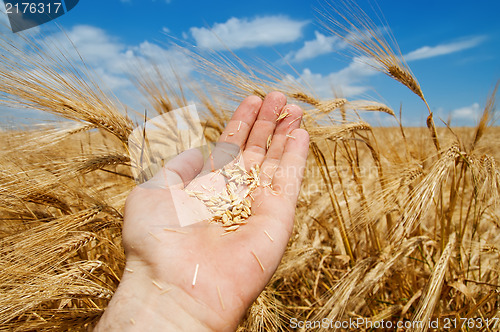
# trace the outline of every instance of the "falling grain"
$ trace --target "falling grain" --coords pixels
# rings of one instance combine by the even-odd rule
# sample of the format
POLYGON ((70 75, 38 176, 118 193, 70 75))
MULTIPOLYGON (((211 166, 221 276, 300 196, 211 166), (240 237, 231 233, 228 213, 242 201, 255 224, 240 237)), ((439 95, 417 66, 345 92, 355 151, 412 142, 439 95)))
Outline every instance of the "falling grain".
POLYGON ((254 251, 251 251, 252 255, 254 256, 258 263, 262 271, 265 272, 265 269, 263 265, 258 257, 254 251))
POLYGON ((270 180, 272 180, 272 176, 267 173, 263 170, 262 169, 262 173, 267 176, 270 180))
POLYGON ((288 126, 292 125, 293 123, 302 118, 300 116, 298 117, 290 122, 289 122, 288 126))
POLYGON ((130 322, 132 325, 136 325, 136 323, 134 319, 132 318, 130 318, 130 322))
POLYGON ((168 288, 164 290, 159 294, 162 295, 171 291, 172 289, 173 288, 168 288))
POLYGON ((224 236, 231 234, 233 234, 241 231, 239 229, 234 231, 229 232, 225 232, 221 234, 221 237, 224 236))
POLYGON ((269 136, 267 140, 266 147, 268 151, 270 147, 272 142, 272 134, 270 135, 269 136))
POLYGON ((163 230, 169 232, 173 232, 183 234, 189 234, 188 232, 179 230, 177 229, 167 228, 163 228, 163 230))
POLYGON ((217 286, 217 290, 220 303, 223 310, 225 310, 225 307, 222 297, 219 286, 217 286))
POLYGON ((159 241, 161 241, 158 237, 151 232, 148 232, 148 234, 149 234, 154 238, 159 241))
POLYGON ((152 283, 160 290, 163 290, 163 288, 157 281, 153 280, 152 279, 152 283))
POLYGON ((270 189, 272 191, 274 190, 272 186, 272 183, 270 182, 266 182, 268 183, 263 183, 262 186, 263 188, 267 188, 266 187, 270 189))
POLYGON ((265 230, 264 231, 264 232, 271 241, 274 242, 274 240, 269 233, 265 230))
POLYGON ((196 283, 198 273, 199 265, 200 264, 196 264, 195 272, 194 275, 192 285, 194 287, 196 283))

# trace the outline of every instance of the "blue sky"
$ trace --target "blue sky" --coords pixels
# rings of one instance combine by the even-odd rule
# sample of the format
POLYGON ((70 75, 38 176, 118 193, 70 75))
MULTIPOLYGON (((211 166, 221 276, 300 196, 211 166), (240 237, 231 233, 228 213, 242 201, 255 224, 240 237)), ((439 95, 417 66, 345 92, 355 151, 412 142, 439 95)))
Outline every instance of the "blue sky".
MULTIPOLYGON (((322 3, 314 1, 253 1, 233 2, 229 6, 227 1, 135 0, 82 0, 74 9, 56 21, 73 41, 86 61, 107 86, 133 108, 141 108, 132 98, 134 87, 127 78, 131 71, 131 58, 139 58, 165 64, 173 62, 181 74, 193 74, 196 69, 191 61, 178 53, 170 44, 177 40, 195 45, 200 49, 210 48, 227 53, 219 42, 218 37, 239 56, 244 59, 260 58, 282 70, 288 72, 296 79, 311 86, 317 94, 324 98, 332 98, 334 90, 349 99, 370 99, 385 103, 397 111, 402 103, 404 124, 416 126, 425 125, 426 110, 418 98, 394 81, 352 61, 342 44, 320 25, 317 9, 321 11, 322 3), (295 73, 288 68, 286 61, 293 65, 295 73)), ((415 1, 379 1, 378 6, 409 64, 420 83, 433 112, 445 120, 451 115, 453 125, 475 125, 490 91, 500 76, 500 25, 497 17, 500 12, 500 2, 488 0, 469 1, 429 0, 415 1)), ((51 21, 35 31, 45 38, 66 38, 51 21)), ((369 12, 374 2, 363 1, 356 2, 369 12)), ((370 118, 372 123, 384 125, 387 117, 370 118)), ((20 112, 20 116, 30 117, 30 113, 20 112)), ((383 28, 381 21, 374 18, 375 23, 383 28)))

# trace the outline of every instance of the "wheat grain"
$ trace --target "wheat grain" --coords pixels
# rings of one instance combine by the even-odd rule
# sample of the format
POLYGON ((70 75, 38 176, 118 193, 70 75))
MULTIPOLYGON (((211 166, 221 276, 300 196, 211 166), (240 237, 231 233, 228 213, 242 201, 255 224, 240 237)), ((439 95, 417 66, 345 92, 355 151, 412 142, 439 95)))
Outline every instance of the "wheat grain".
POLYGON ((227 235, 235 233, 240 232, 240 229, 230 232, 225 232, 221 234, 221 238, 223 236, 227 236, 227 235))
POLYGON ((270 147, 272 142, 272 134, 268 136, 266 144, 266 148, 268 151, 270 147))
MULTIPOLYGON (((226 227, 225 226, 225 230, 226 232, 237 231, 235 230, 239 229, 240 225, 234 225, 226 227)), ((235 223, 239 221, 234 221, 235 223)))
MULTIPOLYGON (((223 132, 232 109, 226 104, 249 94, 265 97, 269 91, 280 90, 288 97, 313 106, 304 116, 290 119, 289 126, 301 120, 311 136, 315 163, 308 163, 295 215, 297 221, 285 256, 268 286, 249 310, 239 329, 243 331, 280 331, 289 328, 290 315, 304 320, 317 314, 317 320, 341 321, 353 316, 370 320, 385 319, 392 314, 401 321, 440 319, 460 313, 460 317, 495 317, 497 306, 499 198, 498 131, 492 125, 494 100, 488 100, 479 125, 473 130, 458 128, 436 129, 431 115, 428 119, 432 142, 421 128, 382 129, 359 125, 357 110, 379 111, 394 115, 387 106, 365 101, 350 101, 334 96, 322 102, 303 87, 293 86, 285 80, 278 81, 259 68, 253 73, 227 69, 221 63, 211 68, 218 72, 228 94, 221 95, 217 86, 203 102, 212 116, 206 123, 205 137, 213 143, 223 132), (445 143, 439 155, 431 148, 438 135, 445 143), (457 247, 445 245, 454 233, 457 247), (371 239, 373 234, 381 240, 378 247, 371 239), (344 114, 353 110, 352 120, 344 114), (271 77, 270 81, 256 77, 271 77)), ((26 60, 28 49, 20 47, 13 58, 4 37, 0 36, 0 104, 35 108, 62 115, 81 123, 75 130, 0 130, 0 290, 0 324, 6 331, 73 331, 91 328, 103 312, 120 281, 120 271, 130 272, 120 243, 123 205, 134 183, 116 173, 128 175, 131 168, 124 143, 133 123, 123 115, 113 114, 117 109, 93 81, 87 88, 87 78, 71 74, 70 80, 56 71, 39 56, 26 60)), ((259 208, 264 200, 251 194, 260 184, 260 171, 243 172, 229 167, 224 175, 219 170, 213 171, 212 180, 219 176, 232 183, 220 193, 207 186, 192 196, 206 204, 213 217, 211 221, 221 227, 221 236, 245 231, 253 202, 257 199, 259 208), (221 195, 214 203, 209 197, 221 195)), ((185 103, 162 78, 155 78, 144 86, 155 112, 164 113, 185 103)), ((382 69, 423 99, 423 92, 415 77, 392 59, 387 59, 382 69)), ((369 22, 349 30, 349 38, 359 43, 365 42, 358 32, 372 38, 369 22)), ((230 303, 223 304, 219 286, 217 290, 221 307, 230 303)), ((243 123, 232 124, 239 132, 243 123)), ((186 88, 184 78, 178 89, 186 88)))
POLYGON ((296 92, 291 94, 290 96, 293 98, 298 100, 299 101, 310 104, 315 106, 319 104, 320 102, 318 99, 308 94, 303 91, 299 91, 301 92, 296 92))
POLYGON ((280 115, 279 113, 278 119, 277 117, 276 122, 278 122, 292 115, 286 111, 288 110, 286 108, 285 111, 284 109, 280 115))
POLYGON ((357 101, 352 101, 346 102, 345 106, 356 110, 371 111, 383 112, 393 116, 395 116, 395 114, 393 110, 387 106, 383 104, 371 101, 365 100, 355 100, 357 101))
POLYGON ((189 195, 202 201, 213 215, 209 222, 219 224, 224 227, 226 232, 234 232, 238 229, 240 225, 246 223, 246 221, 251 215, 251 202, 248 197, 252 198, 251 193, 256 189, 260 182, 260 178, 259 174, 260 168, 256 165, 248 172, 237 164, 232 166, 221 169, 220 174, 229 179, 223 191, 218 193, 212 188, 213 193, 211 194, 201 192, 186 190, 189 195), (238 190, 238 186, 242 186, 246 187, 243 198, 240 198, 236 193, 238 190))

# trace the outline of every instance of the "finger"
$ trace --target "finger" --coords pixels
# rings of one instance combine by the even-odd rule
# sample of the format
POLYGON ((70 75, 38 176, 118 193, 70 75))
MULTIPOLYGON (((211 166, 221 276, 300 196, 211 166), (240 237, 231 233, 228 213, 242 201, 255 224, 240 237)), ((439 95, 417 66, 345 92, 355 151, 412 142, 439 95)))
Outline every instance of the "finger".
POLYGON ((270 147, 266 154, 266 155, 261 167, 261 180, 271 184, 274 173, 280 164, 288 137, 289 138, 293 138, 291 132, 300 127, 300 122, 303 112, 301 108, 295 105, 286 105, 282 110, 278 119, 284 117, 278 121, 277 126, 273 135, 270 147))
MULTIPOLYGON (((245 225, 245 231, 248 227, 248 233, 253 239, 254 243, 258 243, 265 248, 267 243, 274 250, 284 250, 293 230, 293 225, 297 201, 304 173, 308 151, 309 143, 309 135, 304 129, 295 129, 291 133, 295 138, 288 138, 284 148, 284 152, 274 176, 272 186, 266 187, 259 187, 254 194, 256 199, 252 204, 252 221, 245 225)), ((263 264, 266 264, 266 255, 263 259, 263 264)))
POLYGON ((279 165, 273 177, 272 187, 277 194, 287 200, 291 208, 295 209, 295 206, 300 189, 306 164, 309 147, 309 135, 307 131, 303 129, 295 129, 288 138, 286 143, 284 152, 279 165))
POLYGON ((262 104, 261 98, 254 96, 249 96, 243 100, 234 113, 220 137, 213 150, 208 154, 210 154, 203 168, 203 174, 223 167, 237 157, 245 145, 246 141, 256 119, 262 104))
POLYGON ((265 98, 263 102, 256 121, 253 126, 243 153, 243 158, 246 168, 249 169, 256 164, 260 165, 264 159, 267 151, 267 143, 269 136, 273 134, 276 127, 276 120, 283 107, 286 103, 286 98, 281 92, 270 92, 265 98))
POLYGON ((201 152, 197 149, 191 149, 183 152, 168 162, 153 178, 141 185, 141 187, 160 188, 178 187, 182 189, 193 179, 200 173, 203 165, 203 157, 201 152))
POLYGON ((245 146, 249 134, 255 122, 262 104, 261 98, 254 96, 249 96, 243 100, 234 113, 220 137, 219 142, 225 142, 235 144, 241 149, 245 146))
POLYGON ((255 195, 256 199, 252 207, 252 215, 259 215, 273 217, 280 220, 286 218, 291 212, 293 216, 297 199, 299 193, 307 158, 309 142, 309 136, 306 130, 300 129, 295 129, 291 134, 294 138, 288 138, 286 143, 284 152, 279 165, 275 172, 271 186, 267 186, 259 187, 255 195))

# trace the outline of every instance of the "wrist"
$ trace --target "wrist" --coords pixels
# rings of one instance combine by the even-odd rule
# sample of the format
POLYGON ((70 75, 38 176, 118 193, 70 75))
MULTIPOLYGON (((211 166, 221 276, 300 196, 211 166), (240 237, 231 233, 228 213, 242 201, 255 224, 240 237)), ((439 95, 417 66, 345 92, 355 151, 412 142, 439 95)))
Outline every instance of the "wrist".
MULTIPOLYGON (((127 267, 119 286, 94 331, 217 331, 224 322, 205 305, 194 299, 183 290, 175 286, 158 281, 151 277, 148 268, 136 263, 127 263, 127 267)), ((234 330, 234 327, 226 330, 234 330)))

